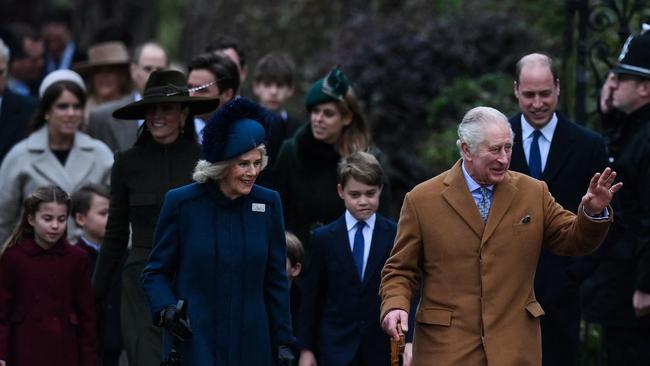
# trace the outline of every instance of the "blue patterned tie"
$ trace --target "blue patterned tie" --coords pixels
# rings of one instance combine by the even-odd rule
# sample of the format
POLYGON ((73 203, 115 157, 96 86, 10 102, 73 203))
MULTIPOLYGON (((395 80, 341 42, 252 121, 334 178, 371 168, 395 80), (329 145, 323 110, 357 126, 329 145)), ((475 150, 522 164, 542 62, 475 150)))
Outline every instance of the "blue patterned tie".
POLYGON ((481 198, 478 204, 479 211, 484 222, 487 222, 489 212, 491 203, 489 198, 488 189, 485 187, 480 187, 481 198))
POLYGON ((360 280, 363 280, 363 267, 364 249, 365 243, 363 233, 363 229, 366 224, 364 221, 358 221, 356 225, 357 229, 355 234, 352 253, 357 269, 360 280))
POLYGON ((538 141, 539 137, 542 133, 538 130, 533 131, 533 137, 530 148, 529 153, 529 168, 531 176, 537 179, 541 179, 542 175, 541 156, 538 141))

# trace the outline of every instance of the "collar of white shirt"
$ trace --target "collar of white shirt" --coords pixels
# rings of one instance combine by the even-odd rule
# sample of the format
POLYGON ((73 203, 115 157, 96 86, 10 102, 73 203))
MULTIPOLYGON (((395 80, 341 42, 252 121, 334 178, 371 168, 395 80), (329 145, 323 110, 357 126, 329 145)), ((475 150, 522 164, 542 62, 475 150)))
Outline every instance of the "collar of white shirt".
MULTIPOLYGON (((356 229, 356 225, 359 220, 353 217, 349 210, 346 210, 345 215, 345 219, 348 233, 351 229, 356 229)), ((374 227, 376 220, 376 213, 373 213, 369 218, 365 220, 366 225, 373 231, 374 227)))
MULTIPOLYGON (((551 142, 553 137, 554 132, 557 126, 558 122, 557 114, 553 112, 553 115, 551 119, 540 131, 543 136, 547 141, 551 142)), ((535 129, 526 119, 523 113, 521 115, 521 131, 522 141, 527 139, 534 133, 535 129)))

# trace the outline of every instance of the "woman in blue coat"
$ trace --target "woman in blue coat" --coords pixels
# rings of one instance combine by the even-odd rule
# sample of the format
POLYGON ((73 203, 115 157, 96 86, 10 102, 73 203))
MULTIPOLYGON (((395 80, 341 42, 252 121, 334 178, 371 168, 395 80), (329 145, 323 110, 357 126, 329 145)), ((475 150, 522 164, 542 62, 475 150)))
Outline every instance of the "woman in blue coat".
MULTIPOLYGON (((150 303, 154 323, 171 330, 185 330, 176 315, 174 306, 180 298, 186 301, 193 337, 184 341, 177 349, 184 364, 199 366, 226 365, 271 365, 274 359, 281 365, 290 365, 294 358, 288 347, 292 342, 288 282, 286 272, 286 249, 282 209, 278 193, 254 184, 255 180, 268 161, 264 147, 267 124, 264 111, 257 105, 244 98, 237 98, 222 107, 209 121, 203 133, 203 159, 197 164, 193 178, 197 182, 168 192, 157 224, 154 247, 142 276, 142 283, 150 303)), ((166 337, 166 351, 170 345, 170 337, 166 337)))

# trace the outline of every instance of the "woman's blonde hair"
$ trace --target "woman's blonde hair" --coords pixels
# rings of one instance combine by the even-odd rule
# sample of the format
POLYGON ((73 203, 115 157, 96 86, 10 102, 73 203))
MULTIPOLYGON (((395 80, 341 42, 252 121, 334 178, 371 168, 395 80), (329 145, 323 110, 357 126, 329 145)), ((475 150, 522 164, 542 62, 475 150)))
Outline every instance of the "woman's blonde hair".
POLYGON ((34 230, 29 221, 29 217, 34 217, 39 208, 42 203, 47 203, 54 202, 64 204, 67 208, 67 212, 69 213, 71 205, 70 199, 67 193, 60 187, 53 185, 43 186, 38 188, 23 200, 22 212, 23 211, 21 220, 7 240, 4 243, 0 256, 0 258, 6 249, 15 245, 26 239, 34 238, 34 230))
MULTIPOLYGON (((218 181, 224 178, 227 169, 237 161, 240 158, 238 157, 224 161, 213 163, 203 159, 199 160, 194 169, 192 179, 198 183, 204 183, 209 180, 218 181)), ((265 146, 263 143, 255 148, 262 154, 262 162, 261 171, 268 165, 268 158, 265 146)))

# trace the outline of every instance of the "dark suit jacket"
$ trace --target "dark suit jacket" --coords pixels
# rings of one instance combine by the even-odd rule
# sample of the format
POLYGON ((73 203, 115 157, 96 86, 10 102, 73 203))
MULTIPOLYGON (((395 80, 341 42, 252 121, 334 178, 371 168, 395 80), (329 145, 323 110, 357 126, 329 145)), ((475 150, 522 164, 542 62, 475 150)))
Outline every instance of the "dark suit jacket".
POLYGON ((378 215, 377 216, 363 282, 359 278, 350 247, 346 224, 344 215, 329 224, 314 230, 310 244, 312 250, 302 286, 302 294, 298 340, 301 349, 309 349, 315 353, 321 366, 336 365, 348 365, 360 350, 366 365, 388 365, 390 360, 390 339, 381 329, 379 320, 380 308, 380 299, 378 294, 382 268, 390 253, 396 233, 396 223, 378 215))
POLYGON ((87 129, 87 133, 91 136, 104 142, 114 152, 127 150, 133 146, 137 138, 137 134, 139 126, 137 120, 123 120, 114 118, 112 114, 115 110, 128 104, 134 101, 133 94, 121 99, 103 104, 90 112, 87 129))
MULTIPOLYGON (((100 350, 107 351, 114 351, 122 349, 122 340, 120 322, 120 302, 121 280, 118 278, 110 289, 109 294, 103 304, 96 304, 102 307, 98 312, 97 325, 100 342, 100 350)), ((81 237, 75 245, 86 252, 88 260, 89 273, 92 277, 99 252, 88 244, 81 237)))
POLYGON ((19 95, 12 92, 8 89, 5 89, 2 99, 2 104, 0 110, 0 164, 5 156, 16 143, 27 137, 28 124, 34 112, 37 102, 33 97, 19 95))
MULTIPOLYGON (((553 136, 546 165, 541 179, 547 183, 550 192, 558 203, 568 210, 575 213, 590 181, 595 172, 601 172, 607 164, 608 158, 605 141, 600 135, 584 127, 570 121, 558 112, 558 123, 553 136)), ((594 268, 589 258, 557 256, 545 248, 541 255, 535 278, 535 291, 537 299, 549 314, 555 309, 562 308, 567 295, 578 301, 577 288, 581 281, 587 277, 594 268)), ((521 112, 510 119, 515 138, 510 169, 530 175, 530 173, 523 149, 521 127, 521 112)))

